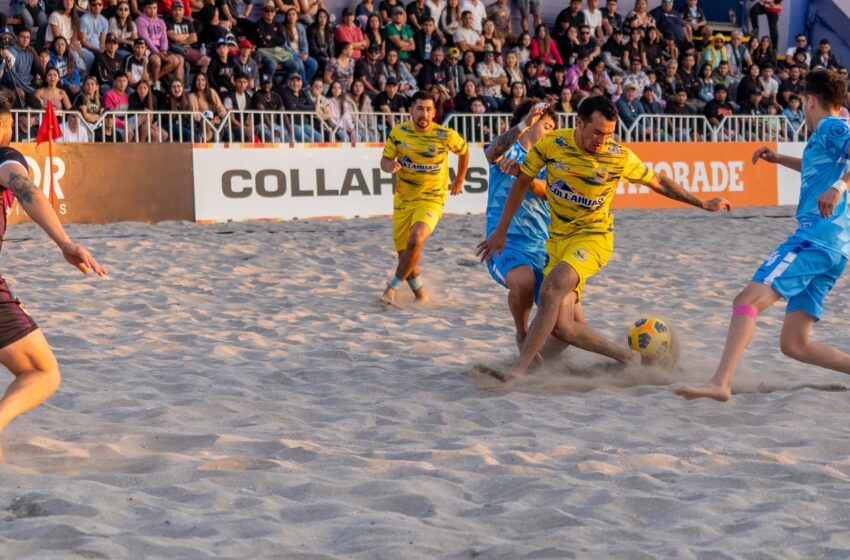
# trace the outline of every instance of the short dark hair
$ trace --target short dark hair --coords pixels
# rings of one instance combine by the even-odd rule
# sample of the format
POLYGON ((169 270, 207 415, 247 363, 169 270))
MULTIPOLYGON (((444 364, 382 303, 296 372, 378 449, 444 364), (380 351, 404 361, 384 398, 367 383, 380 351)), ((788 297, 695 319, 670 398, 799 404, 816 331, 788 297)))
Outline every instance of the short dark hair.
MULTIPOLYGON (((511 127, 515 126, 520 123, 536 104, 543 102, 540 98, 530 97, 522 101, 515 109, 511 118, 510 123, 511 127)), ((557 124, 557 116, 552 106, 550 104, 544 111, 541 117, 549 117, 557 124)))
POLYGON ((803 88, 803 94, 814 96, 821 103, 822 107, 828 110, 834 110, 840 108, 846 96, 847 90, 847 85, 844 79, 836 72, 832 70, 815 70, 807 74, 803 88))
POLYGON ((581 101, 577 109, 577 116, 587 123, 592 119, 592 115, 597 112, 601 114, 607 121, 616 121, 618 117, 618 113, 615 105, 609 98, 602 96, 596 96, 592 97, 587 97, 581 101))
POLYGON ((434 97, 431 93, 427 91, 419 90, 411 98, 411 107, 419 100, 431 100, 436 106, 436 102, 434 97))

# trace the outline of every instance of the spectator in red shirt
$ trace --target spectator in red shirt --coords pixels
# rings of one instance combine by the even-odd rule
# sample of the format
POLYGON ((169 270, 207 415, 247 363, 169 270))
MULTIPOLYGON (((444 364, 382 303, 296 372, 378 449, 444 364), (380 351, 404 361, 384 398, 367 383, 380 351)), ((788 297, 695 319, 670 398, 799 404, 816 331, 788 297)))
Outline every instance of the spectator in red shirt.
POLYGON ((354 12, 349 8, 345 8, 342 13, 342 23, 336 30, 334 34, 334 39, 336 43, 350 43, 353 48, 352 58, 356 60, 361 58, 363 49, 367 48, 368 42, 364 37, 361 28, 355 24, 354 12))

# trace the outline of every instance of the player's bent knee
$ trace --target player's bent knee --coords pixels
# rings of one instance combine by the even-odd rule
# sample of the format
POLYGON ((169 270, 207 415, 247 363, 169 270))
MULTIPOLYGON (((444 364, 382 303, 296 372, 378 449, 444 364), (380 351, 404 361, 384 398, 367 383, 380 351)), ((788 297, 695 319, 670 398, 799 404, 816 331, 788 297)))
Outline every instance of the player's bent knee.
POLYGON ((49 396, 57 391, 61 384, 61 376, 59 368, 43 371, 44 376, 43 387, 49 396))

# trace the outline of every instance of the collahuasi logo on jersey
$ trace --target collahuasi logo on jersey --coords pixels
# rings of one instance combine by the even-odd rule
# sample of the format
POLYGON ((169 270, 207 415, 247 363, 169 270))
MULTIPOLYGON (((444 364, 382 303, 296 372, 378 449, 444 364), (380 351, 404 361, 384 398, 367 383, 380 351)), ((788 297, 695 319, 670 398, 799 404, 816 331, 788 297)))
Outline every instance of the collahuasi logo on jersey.
POLYGON ((416 171, 423 172, 434 173, 440 170, 441 166, 438 164, 426 165, 428 164, 419 164, 412 161, 409 156, 404 156, 399 162, 402 167, 416 171))
POLYGON ((575 191, 563 180, 559 180, 550 185, 550 191, 556 196, 570 202, 589 208, 599 208, 604 202, 606 198, 602 197, 596 199, 585 196, 575 191))

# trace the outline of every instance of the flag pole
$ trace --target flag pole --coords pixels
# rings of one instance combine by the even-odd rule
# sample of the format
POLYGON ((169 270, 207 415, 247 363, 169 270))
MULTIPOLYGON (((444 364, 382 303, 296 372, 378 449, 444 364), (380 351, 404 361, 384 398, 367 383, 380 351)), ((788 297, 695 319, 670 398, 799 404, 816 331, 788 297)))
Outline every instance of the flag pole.
POLYGON ((53 142, 53 138, 54 130, 53 130, 55 118, 48 118, 48 128, 49 132, 48 137, 49 162, 50 172, 49 170, 50 178, 49 200, 52 208, 55 210, 56 206, 56 200, 54 182, 54 169, 53 142))

